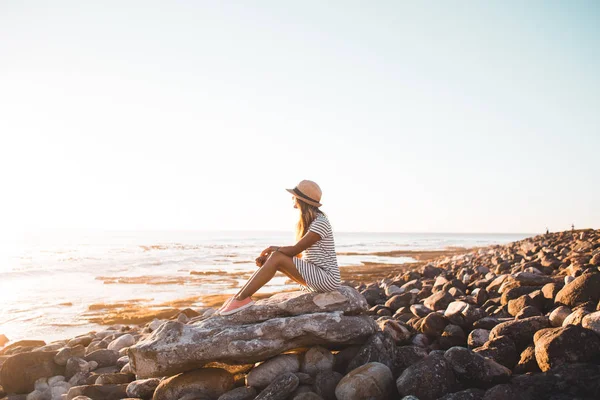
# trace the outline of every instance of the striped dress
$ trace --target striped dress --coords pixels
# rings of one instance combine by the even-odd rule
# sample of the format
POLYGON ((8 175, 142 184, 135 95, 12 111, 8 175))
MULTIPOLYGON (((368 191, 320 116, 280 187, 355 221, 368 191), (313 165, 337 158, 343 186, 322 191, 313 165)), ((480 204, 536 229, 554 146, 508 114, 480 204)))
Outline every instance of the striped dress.
POLYGON ((311 292, 327 292, 337 289, 341 284, 340 274, 336 254, 332 228, 328 219, 324 214, 319 213, 310 225, 308 230, 316 233, 322 238, 305 250, 302 259, 294 256, 292 259, 298 271, 308 285, 299 285, 302 291, 311 292))

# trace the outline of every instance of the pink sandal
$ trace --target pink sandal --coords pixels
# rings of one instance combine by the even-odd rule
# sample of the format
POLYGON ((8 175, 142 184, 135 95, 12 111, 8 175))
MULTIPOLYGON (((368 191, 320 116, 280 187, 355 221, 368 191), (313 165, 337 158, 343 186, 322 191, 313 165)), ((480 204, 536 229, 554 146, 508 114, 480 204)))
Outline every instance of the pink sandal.
POLYGON ((224 308, 219 309, 218 313, 223 316, 230 315, 238 312, 242 310, 250 307, 256 303, 249 297, 243 300, 237 300, 234 295, 224 306, 224 308))

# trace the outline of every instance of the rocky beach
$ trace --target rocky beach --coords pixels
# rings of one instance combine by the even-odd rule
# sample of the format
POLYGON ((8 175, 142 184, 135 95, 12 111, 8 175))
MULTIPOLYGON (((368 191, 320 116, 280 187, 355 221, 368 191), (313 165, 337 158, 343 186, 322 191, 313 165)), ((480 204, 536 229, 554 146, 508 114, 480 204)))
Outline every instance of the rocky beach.
POLYGON ((410 257, 417 262, 392 264, 370 263, 342 268, 343 287, 330 293, 280 292, 276 294, 261 293, 255 306, 230 316, 213 315, 227 295, 203 295, 200 308, 197 297, 171 301, 158 311, 131 302, 99 304, 94 309, 102 329, 56 341, 26 340, 11 341, 0 332, 0 397, 9 400, 119 399, 310 400, 394 399, 415 400, 533 400, 600 399, 600 230, 575 230, 541 235, 506 244, 468 249, 451 248, 444 251, 392 251, 372 254, 393 257, 410 257))

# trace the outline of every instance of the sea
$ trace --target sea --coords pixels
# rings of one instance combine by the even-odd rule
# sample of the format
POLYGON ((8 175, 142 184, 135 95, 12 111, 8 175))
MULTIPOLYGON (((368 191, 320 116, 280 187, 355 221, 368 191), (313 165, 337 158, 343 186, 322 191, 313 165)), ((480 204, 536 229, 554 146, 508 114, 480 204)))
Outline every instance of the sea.
MULTIPOLYGON (((255 259, 267 246, 286 246, 295 244, 293 232, 241 231, 162 231, 158 232, 129 232, 63 233, 31 235, 3 247, 0 253, 0 332, 13 341, 24 339, 60 340, 103 328, 87 320, 91 306, 97 304, 140 302, 152 306, 179 299, 210 294, 235 294, 247 279, 243 277, 256 270, 255 259)), ((415 261, 411 258, 378 256, 368 253, 398 250, 438 250, 450 247, 474 247, 508 243, 528 237, 533 234, 398 233, 367 233, 335 232, 334 236, 339 266, 362 265, 367 262, 396 264, 415 261), (360 253, 357 255, 344 255, 339 253, 360 253)), ((278 275, 259 291, 269 293, 296 287, 283 275, 278 275)))

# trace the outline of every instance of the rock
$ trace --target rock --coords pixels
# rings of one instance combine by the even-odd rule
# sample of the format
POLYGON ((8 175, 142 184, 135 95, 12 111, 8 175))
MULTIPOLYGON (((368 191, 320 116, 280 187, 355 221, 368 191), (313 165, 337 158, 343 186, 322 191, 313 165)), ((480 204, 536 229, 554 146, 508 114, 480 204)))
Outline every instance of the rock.
POLYGON ((600 338, 592 331, 576 325, 570 325, 560 328, 554 328, 548 329, 535 338, 535 355, 538 365, 542 371, 547 371, 554 367, 567 363, 575 363, 588 362, 596 359, 600 354, 600 338))
POLYGON ((393 392, 393 384, 394 384, 392 372, 386 365, 376 362, 370 362, 351 371, 340 380, 335 390, 335 395, 338 400, 379 400, 377 399, 385 400, 389 398, 393 392))
POLYGON ((331 371, 325 371, 317 374, 315 378, 314 385, 315 393, 319 395, 322 399, 327 400, 336 400, 335 390, 337 386, 343 377, 343 375, 337 372, 331 371))
MULTIPOLYGON (((313 376, 317 375, 317 373, 325 371, 332 371, 334 362, 334 357, 332 353, 328 350, 320 346, 316 346, 308 350, 304 355, 300 369, 303 372, 313 376)), ((289 372, 295 372, 294 370, 289 372)))
POLYGON ((278 376, 284 373, 292 373, 300 371, 300 361, 297 354, 282 354, 267 360, 251 370, 246 377, 246 385, 258 388, 265 388, 278 376))
POLYGON ((65 369, 54 362, 54 357, 58 352, 26 352, 13 355, 4 362, 0 370, 0 383, 6 393, 29 393, 33 391, 36 380, 40 378, 60 375, 64 375, 65 369))
POLYGON ((371 306, 385 302, 385 293, 383 292, 378 288, 371 288, 365 290, 359 293, 364 297, 370 307, 371 306))
POLYGON ((585 316, 589 314, 589 312, 582 308, 575 310, 564 319, 562 326, 573 325, 581 325, 582 321, 585 316))
POLYGON ((125 348, 129 347, 135 344, 136 342, 134 338, 131 334, 126 334, 124 335, 119 337, 115 339, 108 345, 107 349, 110 350, 118 351, 125 348))
POLYGON ((225 393, 218 398, 218 400, 253 400, 257 396, 257 392, 255 388, 248 386, 242 386, 244 387, 239 387, 231 390, 225 393))
POLYGON ((151 399, 153 395, 155 390, 160 383, 160 378, 148 378, 150 379, 137 380, 132 382, 127 385, 126 392, 127 396, 132 398, 147 399, 151 399))
POLYGON ((508 336, 515 344, 518 351, 521 351, 531 343, 534 333, 539 330, 550 326, 549 319, 546 317, 532 317, 527 319, 508 321, 500 324, 493 328, 490 333, 490 341, 501 336, 508 336))
POLYGON ((482 400, 484 395, 485 395, 485 391, 481 389, 471 388, 473 389, 468 389, 454 393, 448 394, 438 399, 439 400, 482 400))
POLYGON ((301 393, 293 397, 293 400, 323 400, 323 398, 317 394, 313 392, 303 392, 305 393, 301 393))
POLYGON ((286 373, 280 375, 262 391, 259 394, 254 400, 284 400, 298 387, 299 383, 299 379, 295 374, 291 373, 286 373))
POLYGON ((412 335, 412 334, 408 327, 403 324, 402 323, 392 319, 382 321, 378 322, 381 331, 387 333, 394 340, 396 344, 400 344, 409 341, 412 335))
POLYGON ((367 315, 357 315, 367 311, 367 302, 354 288, 343 286, 337 290, 325 293, 290 292, 277 294, 267 299, 257 301, 255 305, 242 312, 227 316, 215 316, 193 325, 186 325, 173 321, 167 322, 145 339, 130 347, 128 352, 131 368, 139 378, 167 375, 215 361, 233 364, 245 364, 264 360, 289 350, 318 345, 344 346, 352 344, 361 344, 377 330, 377 324, 367 315))
POLYGON ((530 396, 522 392, 518 387, 508 384, 501 384, 487 390, 484 395, 483 400, 533 400, 530 396))
POLYGON ((550 277, 545 275, 541 275, 538 273, 524 272, 520 272, 514 275, 514 279, 522 285, 527 286, 542 286, 549 283, 553 283, 553 279, 550 277))
POLYGON ((76 357, 71 357, 67 362, 64 372, 65 372, 65 377, 68 379, 79 373, 85 374, 93 370, 97 365, 95 361, 94 364, 89 363, 83 359, 76 357))
POLYGON ((467 338, 462 328, 456 325, 451 324, 446 326, 439 340, 440 347, 445 350, 455 346, 465 346, 467 342, 467 338))
POLYGON ((58 376, 55 376, 48 378, 48 385, 51 386, 52 386, 61 382, 63 382, 65 381, 65 377, 60 375, 56 375, 58 376))
POLYGON ((516 366, 514 370, 515 373, 522 374, 529 372, 539 372, 540 370, 538 366, 537 361, 535 357, 535 346, 530 344, 521 354, 520 359, 516 366))
POLYGON ((524 319, 532 317, 543 316, 543 315, 540 310, 536 308, 531 306, 527 306, 519 311, 515 317, 516 320, 524 319))
MULTIPOLYGON (((404 293, 404 289, 402 289, 399 287, 395 285, 390 285, 385 288, 385 295, 388 297, 392 297, 395 295, 404 293)), ((377 292, 377 297, 379 297, 379 292, 377 292)))
POLYGON ((582 323, 582 327, 593 331, 597 334, 600 335, 600 311, 596 311, 583 317, 582 323))
POLYGON ((411 304, 413 297, 412 293, 405 293, 392 296, 389 300, 386 301, 385 306, 389 308, 394 312, 401 307, 412 305, 411 304))
POLYGON ((223 369, 211 368, 204 368, 179 374, 162 380, 154 392, 153 400, 177 400, 187 395, 193 395, 197 398, 217 398, 233 388, 234 383, 233 376, 228 372, 223 369))
POLYGON ((94 338, 94 334, 86 334, 74 338, 68 341, 67 346, 72 348, 77 346, 81 346, 86 347, 92 342, 94 338))
POLYGON ((116 366, 119 368, 123 368, 129 361, 129 357, 127 356, 121 356, 117 361, 116 366))
POLYGON ((89 398, 95 400, 116 400, 126 398, 126 383, 121 385, 85 385, 72 387, 68 392, 66 396, 66 400, 71 400, 77 398, 89 398))
POLYGON ((436 337, 440 336, 449 322, 444 316, 439 313, 434 312, 427 315, 422 321, 419 328, 424 334, 432 337, 436 337))
POLYGON ((407 368, 396 380, 396 384, 398 391, 401 396, 414 395, 420 400, 434 400, 456 390, 458 386, 451 364, 445 359, 443 355, 436 354, 432 354, 421 361, 407 368))
POLYGON ((95 361, 98 365, 99 368, 107 367, 116 365, 117 361, 120 357, 119 353, 115 350, 103 349, 99 349, 85 356, 83 360, 90 361, 95 361))
POLYGON ((448 307, 444 313, 444 315, 452 324, 469 329, 473 323, 480 319, 485 317, 486 313, 482 310, 462 301, 454 301, 448 305, 448 307))
POLYGON ((501 336, 489 341, 481 347, 472 350, 482 356, 490 358, 502 365, 510 369, 512 369, 517 361, 517 357, 518 353, 515 344, 512 339, 506 336, 501 336))
POLYGON ((571 307, 590 301, 597 302, 600 300, 600 290, 597 289, 600 287, 600 273, 592 273, 588 274, 584 274, 576 278, 557 293, 555 300, 556 303, 571 307))
POLYGON ((334 370, 343 374, 344 374, 348 371, 348 366, 352 360, 358 353, 361 350, 362 346, 358 345, 352 345, 354 346, 349 346, 343 349, 334 355, 334 370))
POLYGON ((389 334, 378 332, 371 336, 365 344, 361 348, 357 354, 348 365, 347 372, 354 370, 361 366, 371 362, 376 362, 384 364, 393 372, 396 370, 397 366, 395 365, 396 359, 396 344, 389 334))
POLYGON ((9 345, 5 347, 0 351, 0 355, 13 355, 19 353, 27 352, 32 350, 46 345, 46 342, 38 340, 19 340, 21 341, 14 342, 9 345))
POLYGON ((571 314, 571 309, 565 306, 560 306, 558 307, 552 311, 549 317, 551 325, 551 326, 555 327, 559 327, 563 325, 564 320, 571 314))
POLYGON ((49 389, 45 392, 36 389, 30 393, 26 396, 26 400, 49 400, 50 396, 49 395, 49 389))
POLYGON ((489 317, 485 317, 473 323, 473 328, 476 329, 481 329, 490 330, 500 323, 500 322, 497 318, 489 317))
POLYGON ((449 361, 457 378, 468 386, 473 386, 481 388, 488 388, 495 384, 507 382, 511 375, 511 370, 503 366, 491 359, 485 358, 480 355, 462 347, 451 347, 444 355, 445 359, 449 361))
POLYGON ((428 265, 424 266, 422 272, 423 277, 427 279, 431 279, 434 278, 439 275, 443 272, 443 270, 432 265, 428 264, 428 265))
POLYGON ((126 383, 128 384, 133 381, 136 377, 132 374, 118 373, 109 373, 107 374, 102 374, 98 375, 97 380, 96 378, 95 384, 99 385, 110 384, 121 384, 126 383))
POLYGON ((448 292, 444 291, 439 291, 426 298, 423 303, 428 308, 435 311, 440 310, 445 310, 448 306, 454 299, 448 292))
POLYGON ((59 350, 54 359, 56 364, 64 366, 67 362, 69 358, 73 357, 77 357, 82 358, 85 354, 85 349, 82 345, 78 345, 73 347, 66 347, 59 350))
POLYGON ((485 329, 474 329, 469 335, 467 340, 468 346, 471 349, 483 346, 489 339, 490 331, 485 329))
POLYGON ((508 311, 510 315, 515 316, 521 311, 525 308, 529 306, 533 307, 539 310, 544 306, 538 301, 537 302, 528 295, 524 295, 508 302, 508 311))
POLYGON ((402 346, 396 348, 396 358, 395 363, 397 371, 401 372, 410 366, 413 365, 427 357, 428 353, 424 348, 413 346, 402 346))
POLYGON ((414 304, 410 306, 410 309, 414 316, 421 317, 421 318, 425 317, 434 311, 432 311, 432 310, 422 304, 414 304))

